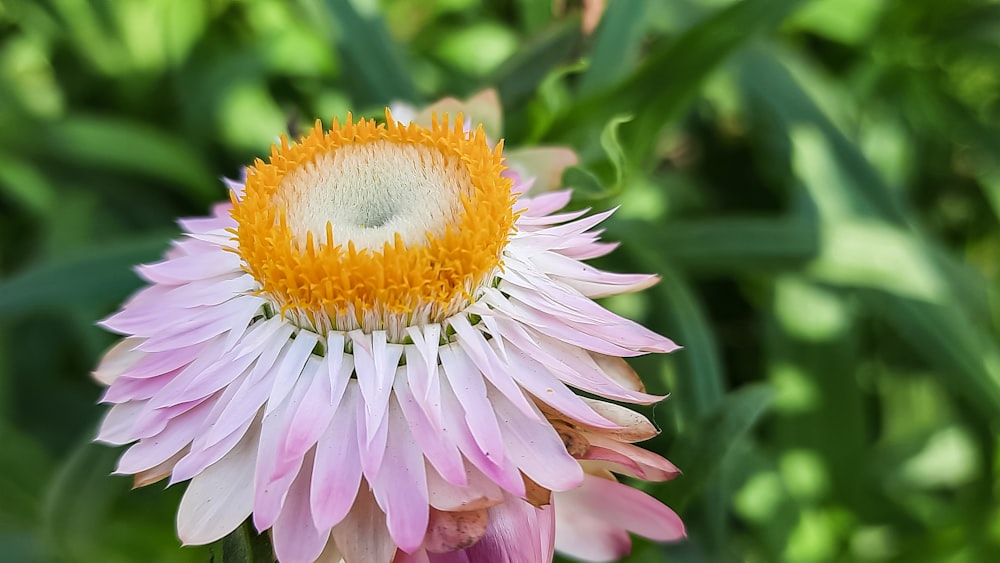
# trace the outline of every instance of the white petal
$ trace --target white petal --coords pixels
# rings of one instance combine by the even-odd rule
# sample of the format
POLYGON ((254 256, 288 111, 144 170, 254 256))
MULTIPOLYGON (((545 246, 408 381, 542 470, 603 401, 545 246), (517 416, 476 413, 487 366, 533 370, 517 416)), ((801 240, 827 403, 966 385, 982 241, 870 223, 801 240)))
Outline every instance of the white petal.
POLYGON ((178 509, 177 520, 178 535, 185 545, 200 545, 210 543, 223 537, 240 525, 251 514, 253 503, 253 477, 259 434, 252 430, 225 456, 193 479, 187 489, 178 509))

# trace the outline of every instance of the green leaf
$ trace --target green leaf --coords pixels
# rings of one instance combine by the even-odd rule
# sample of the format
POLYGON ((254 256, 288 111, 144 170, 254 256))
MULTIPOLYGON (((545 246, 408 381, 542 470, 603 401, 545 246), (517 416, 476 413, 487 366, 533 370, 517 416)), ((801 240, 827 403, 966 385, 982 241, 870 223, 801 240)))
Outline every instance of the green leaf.
POLYGON ((328 19, 336 30, 336 43, 344 61, 345 75, 349 77, 345 85, 351 88, 357 99, 365 103, 384 105, 397 100, 418 102, 419 98, 405 59, 400 53, 402 49, 389 34, 378 13, 361 14, 350 0, 327 0, 325 4, 328 19))
POLYGON ((608 223, 610 238, 629 238, 657 248, 668 263, 686 271, 732 273, 787 269, 800 267, 819 254, 819 234, 816 226, 803 219, 718 217, 705 219, 668 221, 658 225, 635 221, 617 221, 608 223))
POLYGON ((562 185, 574 188, 574 197, 584 200, 595 200, 604 199, 620 195, 624 189, 627 162, 625 152, 619 140, 618 129, 621 124, 629 122, 634 118, 630 115, 618 115, 611 118, 605 125, 600 136, 600 144, 608 159, 607 163, 611 168, 610 172, 602 172, 600 165, 583 166, 579 165, 567 167, 564 171, 562 185))
POLYGON ((700 492, 726 461, 727 456, 739 443, 745 439, 759 418, 768 408, 774 397, 773 391, 768 385, 758 383, 745 386, 725 396, 720 403, 705 416, 700 418, 692 429, 680 436, 676 444, 671 450, 669 456, 674 463, 684 470, 684 475, 676 486, 662 487, 667 502, 676 509, 680 510, 700 492))
POLYGON ((118 301, 141 284, 130 270, 134 265, 156 259, 166 246, 166 235, 118 243, 96 248, 56 262, 41 265, 8 279, 0 281, 0 309, 3 317, 12 317, 36 310, 69 307, 79 304, 104 303, 118 301))
POLYGON ((571 17, 561 21, 528 40, 524 47, 516 53, 496 71, 488 82, 496 85, 505 109, 517 108, 536 92, 540 84, 554 68, 565 64, 580 40, 579 18, 571 17))
POLYGON ((648 0, 616 0, 609 3, 592 40, 593 44, 589 54, 589 66, 580 79, 578 90, 579 96, 587 96, 610 88, 625 79, 638 61, 640 48, 644 37, 648 0))
POLYGON ((538 95, 530 104, 531 117, 531 130, 527 133, 524 145, 529 145, 537 143, 544 137, 555 120, 569 108, 572 102, 566 82, 567 77, 580 72, 587 68, 588 64, 586 60, 581 60, 575 63, 557 68, 550 73, 538 87, 538 95))
POLYGON ((163 179, 196 202, 209 202, 218 199, 220 194, 215 178, 199 155, 190 146, 171 136, 145 125, 127 120, 83 115, 71 116, 44 130, 43 152, 38 158, 53 158, 71 162, 82 167, 96 169, 104 168, 122 172, 133 172, 163 179))
POLYGON ((39 170, 22 160, 0 153, 0 190, 13 199, 21 203, 24 208, 38 215, 45 215, 52 207, 56 199, 56 193, 51 184, 39 170))
POLYGON ((274 563, 275 559, 269 533, 256 533, 249 519, 213 546, 212 551, 220 554, 218 561, 222 563, 274 563))
POLYGON ((636 154, 645 155, 649 153, 656 137, 664 124, 680 113, 696 95, 705 79, 731 54, 758 34, 775 28, 805 0, 744 0, 722 9, 712 16, 688 29, 675 40, 663 40, 654 47, 639 69, 617 87, 605 94, 585 100, 561 125, 567 130, 575 129, 575 116, 596 113, 630 111, 641 112, 642 118, 629 136, 633 140, 629 144, 636 154))

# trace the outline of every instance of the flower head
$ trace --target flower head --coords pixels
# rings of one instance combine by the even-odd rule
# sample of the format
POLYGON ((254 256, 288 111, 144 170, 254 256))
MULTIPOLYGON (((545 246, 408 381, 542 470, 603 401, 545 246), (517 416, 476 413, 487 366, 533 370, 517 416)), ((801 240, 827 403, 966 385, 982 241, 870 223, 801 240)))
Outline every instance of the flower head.
MULTIPOLYGON (((668 340, 597 305, 591 298, 638 290, 656 282, 656 276, 611 274, 583 263, 614 249, 593 229, 610 214, 555 213, 569 202, 569 191, 531 192, 574 158, 565 148, 505 154, 501 143, 492 145, 483 126, 470 129, 461 115, 397 120, 387 109, 384 122, 361 119, 316 128, 294 143, 282 138, 268 157, 247 168, 245 182, 229 182, 231 202, 217 205, 211 217, 181 220, 185 233, 160 262, 137 269, 148 285, 102 324, 126 337, 106 354, 94 376, 108 388, 102 400, 112 404, 97 439, 114 444, 131 444, 116 469, 142 486, 169 477, 171 483, 191 480, 178 511, 178 534, 186 544, 219 540, 250 516, 258 530, 269 530, 280 561, 414 562, 419 561, 550 561, 554 547, 585 560, 606 560, 629 551, 629 530, 661 541, 680 538, 684 529, 674 513, 647 495, 617 482, 614 473, 652 480, 670 479, 678 472, 668 461, 631 444, 657 433, 645 417, 607 400, 646 404, 656 402, 622 357, 676 349, 668 340)), ((487 93, 473 101, 491 107, 496 98, 487 93)))

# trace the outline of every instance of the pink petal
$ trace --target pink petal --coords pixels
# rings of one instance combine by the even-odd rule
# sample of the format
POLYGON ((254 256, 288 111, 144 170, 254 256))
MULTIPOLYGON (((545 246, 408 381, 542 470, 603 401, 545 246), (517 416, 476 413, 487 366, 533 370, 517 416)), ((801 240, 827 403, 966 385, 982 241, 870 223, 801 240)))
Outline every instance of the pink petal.
POLYGON ((675 478, 680 474, 680 470, 670 462, 661 456, 655 453, 634 445, 626 443, 597 434, 588 433, 587 438, 592 445, 610 450, 628 458, 642 469, 641 478, 651 481, 663 481, 675 478))
POLYGON ((180 257, 138 267, 137 271, 142 278, 151 283, 158 283, 174 285, 212 277, 240 270, 240 258, 236 253, 220 251, 180 257))
POLYGON ((311 382, 300 403, 289 420, 288 425, 282 433, 282 438, 279 448, 279 466, 301 458, 316 442, 329 425, 335 412, 339 406, 344 391, 353 372, 353 364, 351 356, 343 353, 342 349, 328 348, 328 354, 321 362, 315 373, 311 374, 311 382))
POLYGON ((490 522, 484 537, 466 551, 470 561, 489 563, 505 563, 509 562, 528 563, 551 563, 553 556, 553 535, 552 530, 554 523, 552 506, 537 508, 523 500, 509 497, 507 501, 488 510, 490 522))
MULTIPOLYGON (((621 548, 620 542, 616 543, 621 531, 626 530, 656 541, 675 541, 685 536, 684 524, 673 511, 648 494, 623 484, 587 474, 583 487, 560 493, 553 498, 559 521, 557 528, 557 547, 569 554, 587 558, 595 558, 594 554, 581 554, 578 549, 621 548), (585 537, 590 537, 596 542, 593 546, 585 546, 585 537)), ((617 551, 603 553, 596 558, 619 557, 625 553, 617 551)))
POLYGON ((564 207, 568 204, 572 196, 572 191, 567 189, 545 193, 530 197, 523 196, 518 199, 516 206, 525 208, 524 215, 537 216, 542 216, 547 215, 564 207))

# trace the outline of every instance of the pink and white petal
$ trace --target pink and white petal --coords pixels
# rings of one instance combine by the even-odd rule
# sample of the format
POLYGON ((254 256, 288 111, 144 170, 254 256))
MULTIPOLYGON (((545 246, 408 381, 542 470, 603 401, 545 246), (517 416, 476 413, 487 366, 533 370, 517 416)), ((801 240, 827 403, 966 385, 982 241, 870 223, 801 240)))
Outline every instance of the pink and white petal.
MULTIPOLYGON (((587 475, 582 487, 554 495, 554 502, 560 522, 557 528, 557 545, 562 551, 568 542, 559 540, 564 525, 567 531, 582 528, 590 530, 587 534, 595 539, 601 535, 615 537, 615 530, 626 530, 655 541, 675 541, 685 537, 685 529, 679 517, 669 508, 653 497, 632 487, 604 478, 587 475)), ((624 555, 618 552, 615 557, 624 555)))
POLYGON ((166 294, 157 300, 161 307, 181 310, 204 306, 219 305, 236 296, 246 294, 257 288, 257 283, 250 275, 243 273, 231 273, 225 275, 189 283, 171 288, 166 294))
POLYGON ((372 487, 376 500, 385 513, 390 534, 399 548, 407 552, 414 552, 422 545, 428 522, 428 492, 424 458, 420 448, 412 435, 398 403, 395 399, 390 399, 388 418, 389 427, 385 457, 372 487))
MULTIPOLYGON (((577 347, 547 336, 538 331, 507 319, 498 319, 499 324, 503 327, 503 335, 512 345, 523 352, 531 360, 542 365, 560 380, 574 387, 608 398, 642 404, 650 404, 663 400, 663 396, 652 395, 624 386, 600 367, 591 355, 577 347)), ((586 420, 588 424, 601 425, 586 420)))
POLYGON ((312 357, 313 351, 319 342, 319 337, 311 331, 299 329, 283 357, 279 359, 274 368, 275 376, 265 411, 266 416, 279 407, 296 386, 308 362, 312 357))
POLYGON ((133 478, 133 488, 143 487, 160 481, 170 475, 177 462, 187 454, 187 450, 184 449, 155 467, 136 473, 133 478))
POLYGON ((275 554, 281 563, 313 563, 320 556, 327 544, 330 536, 330 528, 320 530, 316 528, 310 506, 310 492, 311 470, 313 463, 313 456, 310 452, 304 460, 303 468, 291 484, 286 501, 272 529, 272 535, 275 554))
MULTIPOLYGON (((523 479, 517 467, 508 458, 495 459, 483 452, 473 436, 466 422, 467 416, 465 412, 448 383, 444 382, 442 386, 442 409, 444 417, 444 432, 452 436, 461 451, 469 462, 495 483, 516 496, 524 496, 526 493, 523 479)), ((489 415, 494 416, 490 407, 489 415)))
POLYGON ((246 295, 234 298, 225 304, 203 308, 210 311, 183 325, 172 325, 168 331, 151 335, 138 349, 149 352, 160 352, 199 343, 219 335, 226 334, 225 349, 231 347, 247 328, 253 317, 257 315, 263 300, 253 296, 246 295))
POLYGON ((394 393, 411 432, 416 442, 429 462, 445 480, 459 486, 463 486, 468 482, 463 459, 456 444, 444 430, 442 426, 433 424, 428 418, 424 409, 420 406, 408 384, 412 366, 408 363, 405 368, 400 368, 394 386, 394 393))
MULTIPOLYGON (((261 424, 261 435, 256 462, 253 519, 258 530, 264 530, 272 526, 282 510, 290 487, 297 474, 302 471, 303 458, 279 460, 279 449, 288 420, 293 414, 309 385, 308 378, 302 378, 297 381, 288 398, 270 412, 265 411, 261 424)), ((315 374, 319 361, 310 357, 309 366, 304 369, 311 374, 315 374)))
POLYGON ((645 480, 651 480, 640 465, 630 458, 613 450, 598 446, 591 445, 580 459, 581 466, 589 473, 593 474, 597 471, 607 471, 626 475, 645 480))
POLYGON ((516 299, 504 297, 497 289, 489 288, 484 292, 483 301, 493 307, 494 315, 502 315, 523 325, 530 326, 572 346, 611 355, 626 356, 636 356, 645 352, 618 346, 602 336, 591 334, 600 330, 594 325, 587 326, 580 323, 569 324, 559 313, 553 314, 540 311, 516 299), (585 332, 584 327, 590 329, 585 332))
POLYGON ((208 343, 200 343, 192 346, 175 349, 170 351, 155 353, 148 353, 131 367, 119 376, 121 377, 140 378, 149 378, 178 370, 193 362, 197 358, 208 343))
POLYGON ((344 563, 344 560, 333 539, 332 535, 328 535, 327 543, 323 551, 314 563, 344 563))
MULTIPOLYGON (((221 440, 209 443, 203 438, 207 435, 203 433, 195 438, 188 449, 188 453, 175 465, 171 479, 171 484, 187 480, 201 472, 207 467, 220 459, 234 447, 243 437, 252 425, 259 425, 262 414, 259 410, 258 415, 249 417, 244 423, 221 440)), ((213 409, 213 413, 218 409, 219 403, 231 400, 235 393, 231 394, 228 387, 213 409)))
POLYGON ((617 561, 629 553, 632 545, 628 532, 622 529, 614 527, 604 521, 581 514, 572 514, 573 508, 566 508, 561 502, 556 505, 556 536, 555 547, 560 553, 582 561, 595 562, 608 562, 617 561))
MULTIPOLYGON (((363 420, 367 445, 371 445, 375 438, 376 433, 383 426, 387 411, 388 403, 397 367, 403 351, 403 345, 388 344, 385 331, 375 331, 369 336, 359 330, 353 330, 349 334, 354 347, 355 368, 364 403, 364 415, 363 420)), ((379 460, 373 460, 370 465, 377 466, 379 460)))
POLYGON ((460 346, 453 343, 440 348, 439 353, 444 371, 451 388, 466 414, 466 422, 481 452, 498 463, 504 459, 503 436, 487 395, 486 384, 479 370, 460 346))
POLYGON ((641 290, 655 284, 659 279, 657 275, 643 274, 626 274, 606 272, 574 259, 552 252, 546 252, 532 257, 532 262, 540 271, 569 285, 584 295, 590 298, 602 297, 641 290))
POLYGON ((165 407, 155 408, 148 402, 144 411, 136 418, 133 431, 138 438, 148 438, 161 432, 172 419, 208 401, 214 401, 214 396, 181 403, 165 407))
POLYGON ((181 368, 168 373, 146 378, 135 378, 125 375, 119 376, 111 386, 107 388, 101 398, 101 403, 120 403, 150 400, 175 379, 184 370, 181 368))
POLYGON ((185 545, 200 545, 210 543, 223 537, 240 525, 251 513, 253 505, 253 482, 254 464, 259 436, 257 431, 248 433, 228 454, 194 478, 189 485, 181 501, 177 516, 177 534, 185 545))
POLYGON ((137 273, 147 282, 158 284, 177 285, 188 282, 196 281, 221 275, 232 272, 240 271, 240 256, 235 253, 220 250, 216 251, 183 256, 137 267, 137 273))
POLYGON ((577 487, 582 483, 584 474, 578 462, 568 453, 562 439, 549 423, 540 423, 524 418, 515 407, 495 390, 491 390, 490 394, 497 418, 504 426, 504 439, 505 447, 510 457, 522 472, 538 484, 552 491, 562 491, 577 487))
POLYGON ((618 441, 599 434, 587 433, 587 438, 592 445, 610 450, 630 459, 642 469, 643 479, 651 481, 663 481, 673 479, 681 473, 679 469, 668 460, 655 453, 635 445, 618 441))
POLYGON ((346 516, 358 493, 362 472, 358 442, 358 404, 361 399, 357 383, 352 381, 345 390, 342 401, 335 412, 330 424, 317 442, 311 489, 311 504, 313 516, 318 529, 336 525, 346 516))
POLYGON ((353 358, 345 354, 342 349, 328 349, 327 356, 321 360, 315 372, 311 374, 311 382, 301 401, 289 420, 288 425, 282 433, 283 438, 279 447, 279 465, 295 459, 301 459, 305 452, 312 448, 329 425, 332 418, 339 405, 353 369, 353 358))
POLYGON ((545 365, 515 345, 510 345, 508 354, 510 371, 520 385, 544 403, 566 416, 595 428, 618 429, 617 424, 601 416, 579 396, 574 393, 553 375, 545 365))
POLYGON ((255 416, 268 399, 278 367, 282 365, 291 345, 289 338, 295 329, 286 323, 277 334, 264 346, 246 378, 239 385, 232 399, 217 414, 213 414, 214 424, 206 432, 206 447, 224 439, 255 416))
POLYGON ((160 464, 174 456, 187 447, 202 429, 209 415, 214 402, 209 402, 192 409, 170 420, 165 429, 155 436, 143 439, 129 448, 120 458, 116 470, 117 474, 132 474, 147 470, 160 464))
POLYGON ((406 332, 414 343, 405 347, 406 353, 407 375, 410 389, 430 420, 438 424, 441 420, 440 401, 440 383, 438 379, 439 366, 438 353, 440 344, 441 328, 439 324, 434 323, 420 327, 408 327, 406 332))
MULTIPOLYGON (((475 329, 469 322, 468 318, 463 314, 448 319, 449 325, 456 330, 456 342, 487 380, 521 411, 524 416, 537 421, 541 421, 534 405, 528 401, 521 389, 511 376, 507 368, 481 332, 475 329)), ((497 334, 493 340, 500 340, 497 334)))

